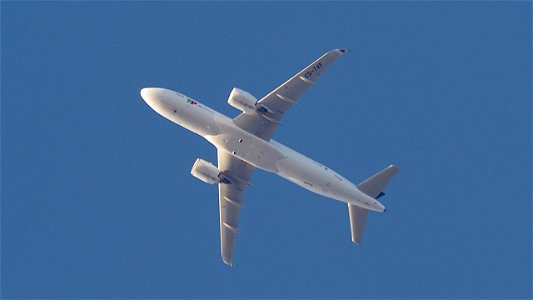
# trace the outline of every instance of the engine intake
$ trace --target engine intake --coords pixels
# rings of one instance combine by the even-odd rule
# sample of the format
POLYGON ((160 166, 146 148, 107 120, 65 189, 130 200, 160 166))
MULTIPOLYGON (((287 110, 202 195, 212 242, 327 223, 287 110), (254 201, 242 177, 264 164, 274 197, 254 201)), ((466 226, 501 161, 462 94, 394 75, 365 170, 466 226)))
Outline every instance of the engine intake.
POLYGON ((235 87, 231 92, 227 103, 234 107, 247 114, 251 114, 255 113, 258 109, 256 105, 258 99, 256 98, 248 92, 235 87))
POLYGON ((195 177, 206 183, 213 184, 221 182, 220 170, 211 163, 204 160, 198 158, 195 162, 191 170, 191 174, 195 177))

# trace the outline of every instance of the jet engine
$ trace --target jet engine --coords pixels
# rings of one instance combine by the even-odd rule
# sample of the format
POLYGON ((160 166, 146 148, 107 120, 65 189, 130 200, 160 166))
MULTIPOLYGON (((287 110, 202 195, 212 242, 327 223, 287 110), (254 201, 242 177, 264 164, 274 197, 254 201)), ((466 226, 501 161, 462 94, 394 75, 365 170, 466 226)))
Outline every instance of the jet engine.
POLYGON ((201 159, 199 157, 195 162, 191 170, 191 174, 195 177, 203 181, 210 184, 219 183, 221 180, 220 172, 217 167, 216 167, 211 163, 201 159))
POLYGON ((253 114, 257 109, 256 104, 258 99, 256 98, 248 92, 235 87, 231 92, 227 103, 245 113, 249 114, 253 114))

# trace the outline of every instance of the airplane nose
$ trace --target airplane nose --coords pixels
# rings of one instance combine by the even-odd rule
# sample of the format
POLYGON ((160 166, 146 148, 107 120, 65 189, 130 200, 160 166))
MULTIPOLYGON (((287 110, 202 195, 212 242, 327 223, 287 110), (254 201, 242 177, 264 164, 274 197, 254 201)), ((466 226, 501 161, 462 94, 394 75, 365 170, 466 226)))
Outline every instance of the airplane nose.
POLYGON ((149 95, 148 95, 150 92, 151 88, 145 88, 141 89, 140 93, 142 98, 145 99, 149 97, 149 95))
POLYGON ((164 106, 164 95, 163 95, 165 90, 160 88, 143 88, 140 92, 141 96, 146 103, 153 109, 159 113, 164 106))
POLYGON ((157 88, 142 88, 140 92, 141 96, 146 103, 151 104, 148 102, 154 102, 158 97, 157 88))

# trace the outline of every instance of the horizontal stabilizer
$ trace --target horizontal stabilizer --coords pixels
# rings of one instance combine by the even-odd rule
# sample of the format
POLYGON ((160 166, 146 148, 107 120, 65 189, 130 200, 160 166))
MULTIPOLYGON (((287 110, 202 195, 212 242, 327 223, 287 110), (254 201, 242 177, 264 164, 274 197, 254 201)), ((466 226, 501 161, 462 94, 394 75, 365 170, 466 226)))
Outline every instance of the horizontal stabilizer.
POLYGON ((352 237, 352 242, 359 244, 362 242, 365 227, 368 214, 368 210, 364 208, 352 204, 348 204, 349 210, 350 221, 352 237))
POLYGON ((379 197, 384 196, 380 194, 385 187, 390 181, 393 177, 393 176, 399 172, 399 168, 395 165, 391 165, 380 172, 369 178, 363 182, 357 185, 357 188, 361 191, 370 196, 377 199, 379 197))

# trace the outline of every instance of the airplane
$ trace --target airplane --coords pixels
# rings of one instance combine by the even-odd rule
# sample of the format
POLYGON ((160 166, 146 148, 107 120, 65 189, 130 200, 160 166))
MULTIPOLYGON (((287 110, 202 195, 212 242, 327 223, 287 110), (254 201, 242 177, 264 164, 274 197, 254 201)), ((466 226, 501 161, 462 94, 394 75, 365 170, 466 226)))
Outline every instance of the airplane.
POLYGON ((310 191, 348 204, 352 241, 358 245, 362 242, 368 211, 385 212, 386 209, 377 199, 384 195, 382 191, 399 169, 396 165, 391 165, 358 185, 354 184, 330 168, 303 155, 271 139, 275 130, 281 123, 282 116, 289 108, 298 103, 300 96, 311 86, 315 84, 317 80, 334 61, 345 53, 346 49, 335 49, 326 53, 271 92, 259 100, 250 93, 235 87, 231 92, 228 99, 228 104, 242 112, 233 119, 215 111, 194 99, 172 90, 161 88, 143 88, 140 92, 142 98, 152 109, 169 120, 203 137, 217 148, 218 166, 199 158, 195 162, 191 170, 191 174, 205 183, 218 184, 219 196, 221 255, 224 263, 233 267, 233 253, 236 237, 239 232, 238 223, 240 211, 243 206, 243 191, 250 185, 249 180, 256 168, 274 173, 310 191))

